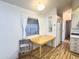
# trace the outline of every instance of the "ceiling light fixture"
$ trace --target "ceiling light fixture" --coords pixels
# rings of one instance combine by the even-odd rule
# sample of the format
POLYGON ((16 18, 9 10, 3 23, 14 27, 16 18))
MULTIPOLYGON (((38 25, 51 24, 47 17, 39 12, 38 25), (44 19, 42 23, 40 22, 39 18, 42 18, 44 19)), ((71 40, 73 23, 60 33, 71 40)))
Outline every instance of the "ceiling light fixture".
POLYGON ((37 7, 38 11, 43 11, 45 8, 44 4, 40 3, 39 3, 37 7))

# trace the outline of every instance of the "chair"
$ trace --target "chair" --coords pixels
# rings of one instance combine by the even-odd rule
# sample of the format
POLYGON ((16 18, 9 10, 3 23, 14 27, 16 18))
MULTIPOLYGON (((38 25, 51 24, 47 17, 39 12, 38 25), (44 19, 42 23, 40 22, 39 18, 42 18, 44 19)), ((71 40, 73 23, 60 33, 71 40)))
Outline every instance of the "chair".
POLYGON ((21 39, 23 40, 19 40, 19 59, 26 57, 28 54, 31 58, 32 51, 33 49, 33 45, 31 41, 29 40, 31 39, 21 39))

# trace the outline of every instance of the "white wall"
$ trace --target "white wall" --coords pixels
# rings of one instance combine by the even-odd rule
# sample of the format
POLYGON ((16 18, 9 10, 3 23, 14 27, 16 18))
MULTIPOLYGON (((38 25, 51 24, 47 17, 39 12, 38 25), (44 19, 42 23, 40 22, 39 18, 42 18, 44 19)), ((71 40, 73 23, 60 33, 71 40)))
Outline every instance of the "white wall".
POLYGON ((71 20, 72 9, 69 9, 65 11, 63 13, 63 20, 71 20))
MULTIPOLYGON (((43 24, 44 27, 44 31, 43 34, 52 35, 53 35, 57 38, 57 9, 55 8, 52 9, 52 10, 45 14, 43 14, 44 19, 43 17, 44 21, 43 19, 44 26, 43 24), (49 32, 48 26, 49 28, 48 23, 49 20, 51 20, 52 24, 52 32, 49 32), (49 19, 50 18, 52 19, 49 19)), ((55 48, 57 45, 57 39, 56 39, 55 38, 53 45, 55 48)), ((52 46, 50 42, 49 43, 48 45, 52 46)))
MULTIPOLYGON (((32 11, 27 10, 13 5, 0 1, 0 59, 15 59, 17 55, 18 51, 18 42, 21 38, 22 40, 22 27, 21 29, 22 23, 27 21, 27 17, 30 16, 28 17, 38 18, 40 27, 40 35, 44 35, 48 34, 56 36, 56 27, 57 17, 57 13, 56 8, 54 9, 50 12, 47 13, 49 14, 39 15, 36 13, 32 11), (53 27, 52 25, 53 31, 52 33, 48 32, 48 17, 49 17, 52 16, 52 21, 53 27)), ((25 38, 31 38, 32 36, 28 37, 25 38)))
POLYGON ((44 26, 43 24, 44 28, 44 34, 48 34, 52 35, 52 34, 56 36, 56 30, 55 32, 56 28, 57 16, 57 12, 56 8, 53 8, 53 9, 45 14, 43 14, 43 17, 44 21, 43 19, 44 26), (48 25, 48 21, 51 20, 52 24, 52 29, 53 27, 52 32, 49 32, 48 28, 49 26, 48 25), (50 20, 49 17, 52 17, 50 20), (45 29, 46 29, 46 30, 45 31, 45 29))
POLYGON ((10 4, 0 1, 0 59, 16 59, 16 58, 18 51, 18 46, 19 48, 18 43, 18 42, 22 37, 22 35, 21 22, 20 22, 22 19, 23 14, 25 16, 32 16, 36 17, 36 13, 31 11, 27 10, 24 9, 10 4))

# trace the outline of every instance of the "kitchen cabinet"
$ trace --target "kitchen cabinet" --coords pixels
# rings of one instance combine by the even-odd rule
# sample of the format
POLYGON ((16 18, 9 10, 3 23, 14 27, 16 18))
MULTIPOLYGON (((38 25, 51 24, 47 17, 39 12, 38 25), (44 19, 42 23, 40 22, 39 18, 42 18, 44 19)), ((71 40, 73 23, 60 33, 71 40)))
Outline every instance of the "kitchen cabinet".
POLYGON ((72 52, 79 53, 79 37, 75 36, 76 35, 71 35, 70 45, 70 49, 72 52))

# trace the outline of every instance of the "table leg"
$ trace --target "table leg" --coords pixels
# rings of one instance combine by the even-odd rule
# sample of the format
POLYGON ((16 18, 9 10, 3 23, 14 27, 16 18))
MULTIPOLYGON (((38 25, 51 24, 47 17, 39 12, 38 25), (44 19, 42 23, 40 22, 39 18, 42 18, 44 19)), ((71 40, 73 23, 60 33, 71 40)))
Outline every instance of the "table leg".
POLYGON ((41 55, 42 49, 41 51, 42 46, 40 44, 40 57, 41 59, 41 55))
POLYGON ((53 39, 51 42, 51 46, 53 46, 53 39))

